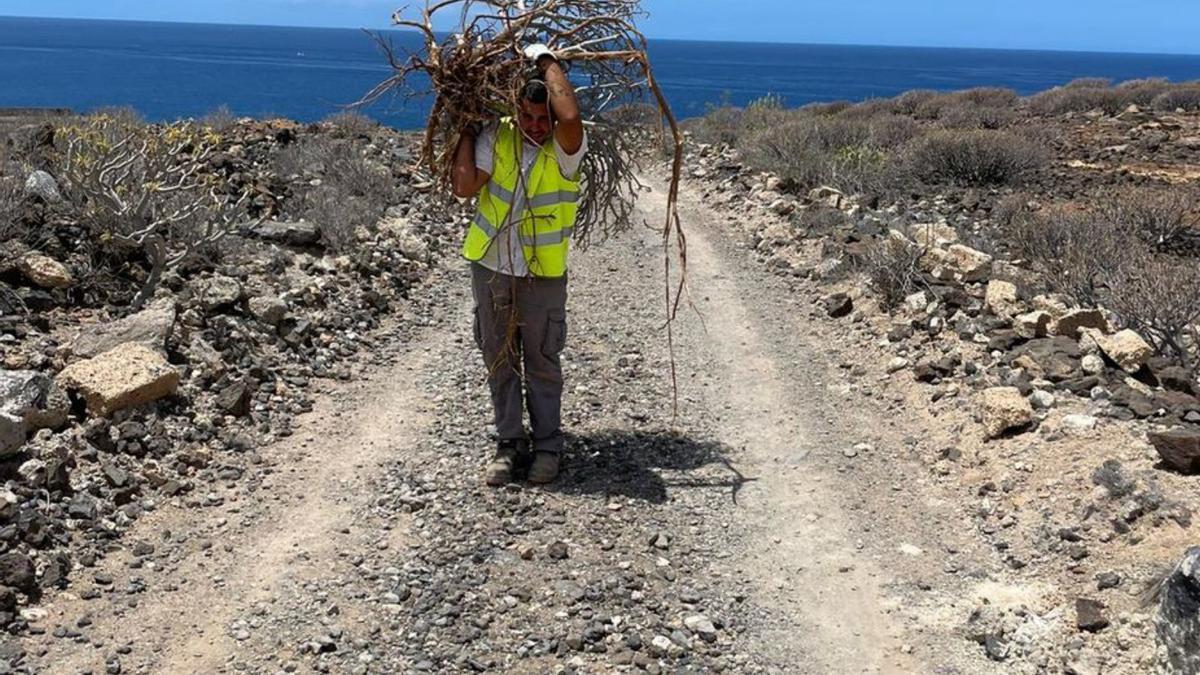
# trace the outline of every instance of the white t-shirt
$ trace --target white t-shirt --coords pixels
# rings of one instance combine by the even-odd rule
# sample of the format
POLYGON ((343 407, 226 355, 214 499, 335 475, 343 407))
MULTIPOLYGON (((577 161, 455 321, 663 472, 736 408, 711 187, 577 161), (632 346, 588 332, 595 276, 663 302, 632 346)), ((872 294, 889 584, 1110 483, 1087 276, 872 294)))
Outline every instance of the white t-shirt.
MULTIPOLYGON (((526 197, 522 190, 517 190, 508 218, 479 263, 488 269, 506 275, 522 277, 530 274, 518 236, 518 228, 513 226, 514 219, 524 212, 526 197)), ((476 139, 475 158, 477 168, 491 175, 494 171, 494 147, 499 123, 489 124, 476 139)), ((587 150, 587 138, 585 133, 579 150, 573 154, 567 154, 552 135, 552 142, 560 172, 564 178, 571 178, 576 174, 587 150)), ((540 152, 538 146, 523 138, 523 145, 520 158, 523 177, 521 185, 528 185, 533 166, 540 152)))

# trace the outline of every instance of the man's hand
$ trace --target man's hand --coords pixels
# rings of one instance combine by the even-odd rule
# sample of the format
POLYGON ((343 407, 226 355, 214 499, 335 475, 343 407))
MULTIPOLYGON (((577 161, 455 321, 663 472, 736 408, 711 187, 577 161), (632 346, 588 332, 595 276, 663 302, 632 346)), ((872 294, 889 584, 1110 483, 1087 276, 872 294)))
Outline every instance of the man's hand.
POLYGON ((554 53, 547 45, 540 43, 535 43, 524 48, 523 53, 525 57, 536 64, 539 68, 543 67, 543 59, 548 59, 548 62, 558 60, 554 53))

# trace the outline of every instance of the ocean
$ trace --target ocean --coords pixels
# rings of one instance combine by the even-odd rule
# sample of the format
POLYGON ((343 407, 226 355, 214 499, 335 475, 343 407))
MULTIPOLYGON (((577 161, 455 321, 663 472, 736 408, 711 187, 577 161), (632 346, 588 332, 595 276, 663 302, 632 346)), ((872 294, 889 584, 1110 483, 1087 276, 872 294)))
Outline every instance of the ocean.
MULTIPOLYGON (((355 101, 390 74, 386 63, 370 35, 357 30, 16 18, 0 18, 0 107, 67 107, 81 112, 107 106, 133 106, 151 121, 199 116, 225 104, 237 115, 278 115, 305 121, 319 120, 355 101)), ((739 106, 768 93, 780 96, 789 107, 819 101, 891 96, 913 88, 951 90, 977 86, 1003 86, 1027 95, 1084 76, 1118 80, 1162 76, 1176 81, 1200 78, 1200 55, 1172 55, 705 42, 653 40, 649 48, 656 73, 675 112, 681 118, 703 114, 708 106, 728 101, 739 106)), ((427 98, 384 99, 366 112, 397 129, 420 127, 427 109, 427 98)), ((400 49, 419 47, 413 33, 387 32, 388 38, 400 49)))

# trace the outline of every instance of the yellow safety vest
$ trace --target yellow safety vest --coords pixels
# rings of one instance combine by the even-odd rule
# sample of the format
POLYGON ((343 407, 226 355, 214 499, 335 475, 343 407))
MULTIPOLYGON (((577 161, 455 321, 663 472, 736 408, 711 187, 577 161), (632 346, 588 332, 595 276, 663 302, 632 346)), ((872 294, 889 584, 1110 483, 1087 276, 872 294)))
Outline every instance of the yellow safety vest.
POLYGON ((522 180, 519 156, 523 146, 523 138, 511 117, 500 120, 494 147, 494 164, 491 178, 479 195, 477 212, 467 231, 462 253, 468 260, 477 261, 483 258, 499 232, 505 226, 518 188, 526 193, 525 210, 517 222, 518 235, 530 274, 539 277, 562 277, 566 274, 569 242, 576 219, 580 189, 578 174, 572 180, 562 177, 552 143, 546 143, 540 150, 527 183, 522 180))

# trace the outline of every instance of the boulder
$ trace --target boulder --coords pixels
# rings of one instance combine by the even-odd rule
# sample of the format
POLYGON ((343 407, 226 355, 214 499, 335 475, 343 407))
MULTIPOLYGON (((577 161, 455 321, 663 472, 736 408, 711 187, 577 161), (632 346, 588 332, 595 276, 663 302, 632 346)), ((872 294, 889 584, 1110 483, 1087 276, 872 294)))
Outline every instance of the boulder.
POLYGON ((1102 630, 1110 624, 1104 613, 1105 607, 1101 602, 1091 599, 1081 597, 1076 599, 1076 606, 1077 626, 1080 631, 1097 632, 1102 630))
POLYGON ((278 297, 264 296, 259 296, 250 299, 248 304, 251 314, 256 318, 269 325, 276 326, 283 322, 287 318, 288 307, 286 303, 278 297))
POLYGON ((836 293, 823 298, 822 303, 829 317, 834 318, 840 318, 849 315, 853 310, 853 302, 849 295, 845 293, 836 293))
POLYGON ((15 454, 24 443, 27 434, 44 428, 58 428, 65 423, 69 410, 69 402, 64 392, 46 375, 33 371, 16 371, 0 370, 0 459, 15 454))
POLYGON ((233 305, 241 299, 243 291, 239 282, 235 279, 224 276, 214 276, 204 284, 200 293, 200 298, 204 309, 211 311, 233 305))
POLYGON ((1057 319, 1063 316, 1069 312, 1068 306, 1060 299, 1056 296, 1042 294, 1034 297, 1032 303, 1034 309, 1045 311, 1057 319))
POLYGON ((32 593, 37 589, 35 566, 32 560, 28 555, 15 551, 10 551, 0 556, 0 585, 11 587, 26 593, 32 593))
POLYGON ((947 250, 947 264, 955 271, 955 279, 964 282, 976 282, 985 280, 991 273, 993 261, 992 256, 972 248, 959 244, 953 244, 947 250))
POLYGON ((1034 339, 1048 335, 1052 317, 1046 312, 1039 310, 1014 316, 1013 327, 1017 335, 1026 339, 1034 339))
POLYGON ((63 200, 58 184, 54 177, 46 171, 38 170, 31 173, 25 183, 24 188, 26 193, 37 197, 47 204, 56 204, 62 202, 63 200))
POLYGON ((252 228, 253 234, 262 239, 292 246, 307 246, 314 245, 320 240, 320 231, 316 224, 307 222, 277 221, 265 221, 252 228))
POLYGON ((1200 673, 1200 581, 1200 546, 1189 548, 1182 559, 1164 580, 1159 596, 1158 609, 1155 619, 1155 629, 1158 646, 1169 666, 1167 673, 1200 673))
POLYGON ((979 397, 979 407, 987 438, 995 438, 1010 430, 1028 426, 1033 421, 1033 410, 1031 404, 1016 387, 993 387, 982 392, 979 397))
POLYGON ((65 389, 78 392, 85 400, 89 411, 97 415, 107 416, 116 411, 154 401, 174 393, 180 381, 179 372, 169 364, 161 354, 137 343, 125 343, 94 358, 70 365, 59 374, 58 381, 65 389))
POLYGON ((1067 432, 1081 432, 1090 431, 1096 428, 1098 424, 1098 419, 1094 416, 1082 414, 1071 414, 1064 416, 1060 423, 1060 429, 1067 432))
POLYGON ((37 252, 30 252, 21 257, 17 265, 21 273, 34 284, 40 287, 50 289, 64 289, 70 287, 74 282, 72 275, 64 265, 49 257, 37 252))
POLYGON ((1021 306, 1017 286, 1011 282, 995 279, 988 282, 985 294, 985 306, 993 315, 1009 320, 1021 312, 1021 306))
POLYGON ((1105 366, 1103 359, 1095 354, 1086 354, 1081 361, 1081 368, 1085 374, 1096 375, 1103 373, 1105 366))
POLYGON ((1026 356, 1034 362, 1045 378, 1053 382, 1059 382, 1077 377, 1079 373, 1080 357, 1081 353, 1077 342, 1061 337, 1035 339, 1017 347, 1012 352, 1014 365, 1021 357, 1026 356))
POLYGON ((913 224, 909 229, 915 242, 922 247, 945 246, 959 242, 959 236, 956 229, 944 223, 913 224))
POLYGON ((1093 328, 1107 334, 1111 330, 1101 311, 1097 309, 1075 309, 1064 314, 1055 321, 1051 328, 1051 332, 1055 335, 1067 337, 1075 339, 1079 337, 1079 329, 1084 328, 1093 328))
POLYGON ((159 352, 165 352, 170 337, 176 320, 176 310, 174 301, 170 299, 160 299, 141 311, 113 322, 94 325, 78 335, 69 347, 70 354, 83 358, 91 358, 126 343, 137 343, 159 352))
POLYGON ((1132 330, 1126 329, 1110 336, 1092 334, 1101 351, 1124 370, 1129 373, 1135 373, 1153 356, 1154 350, 1142 337, 1132 330))
POLYGON ((1158 453, 1165 465, 1174 470, 1185 474, 1200 473, 1200 430, 1185 428, 1177 428, 1162 432, 1152 432, 1148 435, 1148 439, 1158 453))

